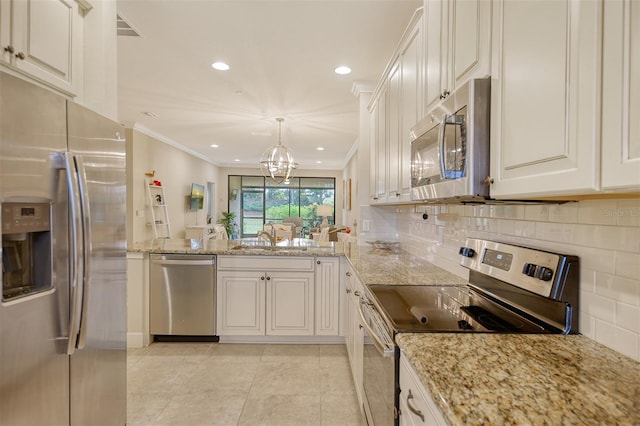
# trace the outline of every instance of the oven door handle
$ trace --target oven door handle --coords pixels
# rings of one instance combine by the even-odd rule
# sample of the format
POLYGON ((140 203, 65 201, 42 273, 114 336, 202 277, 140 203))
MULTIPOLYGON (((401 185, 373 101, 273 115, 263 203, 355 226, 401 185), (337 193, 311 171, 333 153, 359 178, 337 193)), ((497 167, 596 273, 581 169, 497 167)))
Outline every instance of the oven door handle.
POLYGON ((383 357, 389 357, 394 356, 394 348, 387 345, 383 342, 370 325, 365 316, 363 310, 363 306, 367 303, 361 298, 358 308, 361 320, 361 324, 365 329, 370 337, 372 341, 374 346, 383 357))

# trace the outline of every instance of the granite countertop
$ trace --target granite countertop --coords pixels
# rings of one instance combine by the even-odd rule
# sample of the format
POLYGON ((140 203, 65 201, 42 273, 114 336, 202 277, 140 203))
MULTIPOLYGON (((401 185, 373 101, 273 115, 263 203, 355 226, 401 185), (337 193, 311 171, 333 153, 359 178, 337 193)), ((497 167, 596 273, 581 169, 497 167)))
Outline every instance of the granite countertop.
POLYGON ((259 242, 255 239, 229 240, 220 240, 212 239, 208 240, 190 239, 155 239, 136 243, 127 250, 131 252, 177 254, 202 254, 235 255, 284 256, 334 256, 343 254, 343 243, 333 242, 316 242, 312 240, 297 238, 291 241, 287 240, 279 242, 275 247, 259 242))
POLYGON ((438 267, 427 261, 398 248, 390 249, 379 249, 369 245, 360 245, 356 242, 317 242, 305 239, 297 239, 281 242, 273 249, 267 246, 255 244, 252 239, 238 240, 220 240, 157 239, 134 244, 129 248, 129 252, 158 253, 237 255, 281 256, 347 256, 362 283, 366 285, 375 284, 410 285, 465 285, 467 280, 438 267))
POLYGON ((430 393, 449 424, 481 424, 486 425, 523 424, 597 424, 640 425, 640 364, 592 340, 580 335, 499 334, 477 333, 431 333, 427 334, 399 334, 395 340, 406 355, 424 386, 430 393))

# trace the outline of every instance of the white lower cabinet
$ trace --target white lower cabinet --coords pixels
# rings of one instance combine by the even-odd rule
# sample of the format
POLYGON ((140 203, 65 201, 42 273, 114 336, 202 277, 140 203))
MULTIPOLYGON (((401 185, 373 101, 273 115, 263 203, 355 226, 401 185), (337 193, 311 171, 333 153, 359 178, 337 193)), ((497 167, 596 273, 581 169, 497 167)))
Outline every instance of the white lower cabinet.
POLYGON ((345 282, 344 288, 346 298, 345 303, 346 326, 345 327, 345 341, 353 379, 361 412, 364 416, 363 401, 363 361, 364 331, 362 327, 359 312, 360 295, 362 291, 363 287, 353 271, 345 260, 345 265, 343 278, 345 282))
POLYGON ((289 272, 271 271, 265 273, 266 289, 266 335, 274 336, 297 335, 304 335, 309 336, 314 334, 314 272, 289 272))
POLYGON ((399 372, 400 390, 399 403, 400 407, 399 426, 420 425, 446 425, 447 423, 432 398, 429 392, 423 386, 410 364, 404 353, 401 351, 399 372))
POLYGON ((334 336, 340 335, 340 310, 341 306, 340 301, 341 292, 340 277, 340 257, 316 257, 315 282, 315 335, 334 336))
POLYGON ((339 336, 340 332, 340 257, 238 256, 218 256, 217 287, 217 332, 219 336, 339 336))
POLYGON ((250 271, 219 271, 217 275, 217 313, 218 335, 265 335, 265 308, 266 284, 264 280, 264 274, 250 271))

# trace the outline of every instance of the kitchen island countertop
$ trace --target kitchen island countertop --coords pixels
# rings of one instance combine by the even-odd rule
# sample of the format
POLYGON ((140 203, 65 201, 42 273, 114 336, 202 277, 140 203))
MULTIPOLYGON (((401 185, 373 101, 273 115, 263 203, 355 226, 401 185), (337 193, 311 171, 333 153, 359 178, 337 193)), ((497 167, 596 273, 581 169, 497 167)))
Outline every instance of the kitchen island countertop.
POLYGON ((582 335, 497 334, 479 333, 431 333, 427 334, 401 334, 395 339, 402 351, 406 354, 416 373, 450 424, 483 424, 487 425, 522 424, 592 424, 640 425, 640 364, 582 335))
POLYGON ((364 285, 378 284, 411 285, 465 285, 467 280, 436 266, 425 260, 400 249, 380 249, 367 245, 360 245, 356 242, 320 242, 315 245, 307 245, 303 242, 312 240, 300 240, 288 245, 280 245, 273 250, 255 250, 255 247, 247 247, 242 245, 241 240, 218 240, 157 239, 134 244, 129 248, 129 252, 156 253, 190 254, 245 255, 274 256, 346 256, 364 285))

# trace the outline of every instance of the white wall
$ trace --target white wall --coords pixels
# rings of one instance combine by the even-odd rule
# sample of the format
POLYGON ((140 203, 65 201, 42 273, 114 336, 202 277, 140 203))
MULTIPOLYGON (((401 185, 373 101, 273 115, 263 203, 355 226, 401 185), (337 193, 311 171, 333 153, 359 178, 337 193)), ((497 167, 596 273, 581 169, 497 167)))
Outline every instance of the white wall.
POLYGON ((467 270, 459 266, 458 250, 468 236, 508 242, 580 256, 580 333, 636 360, 640 360, 640 198, 630 199, 586 201, 556 205, 432 206, 372 207, 362 211, 363 217, 371 221, 373 232, 361 234, 362 239, 372 239, 379 235, 400 239, 402 248, 463 277, 468 277, 467 270), (425 211, 429 217, 425 220, 421 217, 425 211))
POLYGON ((173 238, 185 238, 185 226, 202 225, 206 224, 206 209, 195 211, 190 211, 188 203, 192 182, 204 185, 209 181, 218 183, 218 167, 207 161, 178 149, 138 130, 128 128, 126 132, 127 142, 127 220, 127 238, 128 244, 153 239, 152 227, 147 225, 149 211, 146 210, 145 173, 155 170, 156 174, 154 178, 161 181, 165 189, 165 196, 168 209, 173 238), (144 212, 144 216, 138 216, 136 212, 144 212))

